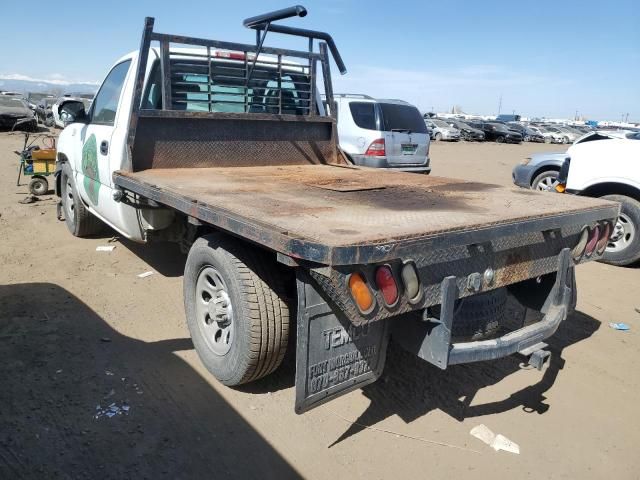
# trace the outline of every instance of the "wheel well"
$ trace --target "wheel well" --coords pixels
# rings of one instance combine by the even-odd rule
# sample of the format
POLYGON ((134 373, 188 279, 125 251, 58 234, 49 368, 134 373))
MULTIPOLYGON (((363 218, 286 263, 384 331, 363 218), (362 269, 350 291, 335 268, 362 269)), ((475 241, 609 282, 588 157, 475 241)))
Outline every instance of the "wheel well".
POLYGON ((61 176, 60 172, 62 167, 61 165, 64 163, 68 163, 68 157, 64 153, 58 152, 57 155, 57 160, 61 167, 56 169, 56 173, 54 175, 55 182, 54 189, 56 196, 60 197, 62 196, 61 189, 61 176))
POLYGON ((533 182, 537 176, 544 172, 549 171, 560 171, 560 167, 559 166, 551 165, 545 165, 541 167, 540 167, 532 174, 531 179, 531 184, 533 184, 533 182))
POLYGON ((596 184, 589 187, 580 193, 582 196, 599 197, 614 194, 624 195, 633 198, 638 201, 640 201, 640 190, 632 186, 626 184, 613 182, 605 182, 607 183, 596 184))

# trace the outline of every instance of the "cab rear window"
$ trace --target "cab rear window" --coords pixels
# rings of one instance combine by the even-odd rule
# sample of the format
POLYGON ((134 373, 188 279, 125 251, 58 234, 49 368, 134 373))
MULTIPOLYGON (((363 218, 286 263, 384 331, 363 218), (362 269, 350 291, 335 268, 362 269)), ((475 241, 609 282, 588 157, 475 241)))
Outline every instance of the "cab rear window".
POLYGON ((427 133, 426 125, 423 118, 416 107, 409 105, 386 103, 379 103, 382 111, 384 131, 401 130, 408 130, 414 133, 427 133))

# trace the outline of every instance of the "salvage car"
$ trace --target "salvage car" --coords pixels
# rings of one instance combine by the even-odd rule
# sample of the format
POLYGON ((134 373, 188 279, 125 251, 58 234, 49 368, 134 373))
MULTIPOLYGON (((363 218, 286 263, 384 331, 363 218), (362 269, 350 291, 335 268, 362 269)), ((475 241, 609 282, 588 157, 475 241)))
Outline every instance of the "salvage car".
POLYGON ((509 129, 504 123, 491 121, 491 122, 473 120, 473 121, 466 122, 473 127, 480 129, 484 132, 486 140, 493 140, 498 143, 521 143, 523 139, 522 135, 516 131, 509 129))
POLYGON ((432 139, 436 141, 442 141, 440 140, 451 141, 459 141, 461 137, 461 131, 442 120, 438 119, 431 118, 429 119, 425 119, 424 122, 431 130, 432 134, 432 139))
POLYGON ((4 95, 0 95, 0 128, 13 130, 16 129, 34 130, 38 127, 33 114, 26 101, 17 96, 4 95))
POLYGON ((551 355, 544 344, 576 306, 575 266, 600 257, 598 232, 605 232, 618 215, 618 205, 606 200, 545 194, 479 183, 352 165, 338 147, 335 111, 328 115, 318 91, 320 75, 329 107, 334 104, 329 52, 341 74, 347 70, 330 34, 281 24, 276 21, 307 14, 305 7, 297 6, 246 19, 243 26, 261 33, 252 45, 157 33, 152 18, 145 19, 139 50, 121 57, 109 70, 88 112, 81 102, 64 102, 59 108, 68 118, 58 140, 56 193, 60 197, 59 214, 74 237, 90 236, 105 222, 129 240, 144 243, 163 240, 176 242, 188 253, 183 279, 183 298, 187 323, 196 352, 204 365, 222 384, 233 386, 257 380, 275 371, 281 364, 291 335, 295 332, 295 412, 301 413, 377 380, 383 371, 389 340, 444 371, 450 365, 491 360, 519 353, 528 365, 541 369, 551 355), (269 47, 264 41, 267 32, 303 37, 311 47, 305 51, 269 47))
POLYGON ((484 141, 485 135, 483 131, 479 129, 473 127, 463 121, 455 119, 441 119, 445 122, 454 128, 458 129, 461 133, 461 139, 468 141, 484 141))
POLYGON ((395 170, 429 174, 431 170, 429 154, 430 140, 426 126, 417 108, 409 103, 399 100, 391 100, 375 99, 367 95, 345 94, 334 94, 334 106, 337 122, 339 145, 351 161, 356 165, 379 168, 389 168, 395 170))

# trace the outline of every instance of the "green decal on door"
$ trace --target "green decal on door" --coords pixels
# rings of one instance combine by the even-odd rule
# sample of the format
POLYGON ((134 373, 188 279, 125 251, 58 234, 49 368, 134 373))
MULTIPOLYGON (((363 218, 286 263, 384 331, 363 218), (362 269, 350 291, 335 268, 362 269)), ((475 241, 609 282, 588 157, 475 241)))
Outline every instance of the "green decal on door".
POLYGON ((95 135, 93 133, 85 143, 82 150, 82 171, 84 175, 84 186, 90 201, 95 205, 97 205, 99 200, 99 193, 100 185, 99 172, 97 160, 97 144, 95 135))

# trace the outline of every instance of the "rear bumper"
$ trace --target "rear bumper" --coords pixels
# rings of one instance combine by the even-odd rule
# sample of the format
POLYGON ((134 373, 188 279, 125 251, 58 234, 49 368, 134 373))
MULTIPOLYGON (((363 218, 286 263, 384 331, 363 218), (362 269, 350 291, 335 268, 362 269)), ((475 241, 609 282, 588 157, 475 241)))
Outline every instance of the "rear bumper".
POLYGON ((393 338, 405 348, 425 360, 445 370, 449 365, 499 359, 519 352, 524 353, 555 333, 560 324, 575 307, 576 292, 574 270, 571 261, 570 249, 566 248, 562 251, 558 258, 558 269, 555 282, 541 309, 545 317, 538 322, 511 332, 495 339, 458 343, 451 343, 451 335, 455 304, 458 297, 458 291, 454 277, 445 278, 442 284, 442 313, 440 319, 429 319, 419 322, 403 323, 392 331, 393 338))
POLYGON ((352 155, 351 157, 356 165, 365 167, 376 168, 382 168, 391 170, 427 173, 431 171, 430 160, 428 155, 423 162, 409 163, 404 164, 392 163, 389 160, 386 156, 376 156, 352 155))

